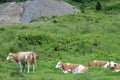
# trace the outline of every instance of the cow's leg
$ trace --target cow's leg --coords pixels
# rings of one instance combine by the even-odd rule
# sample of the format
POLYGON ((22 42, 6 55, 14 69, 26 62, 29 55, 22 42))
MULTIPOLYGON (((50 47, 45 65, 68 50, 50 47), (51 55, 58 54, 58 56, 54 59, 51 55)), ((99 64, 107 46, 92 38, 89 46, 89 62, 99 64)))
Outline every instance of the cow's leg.
POLYGON ((120 72, 120 70, 115 70, 112 72, 120 72))
POLYGON ((18 63, 20 66, 20 72, 22 72, 22 64, 19 60, 19 63, 18 63))
POLYGON ((23 63, 23 69, 25 73, 25 63, 23 63))
POLYGON ((77 70, 72 70, 73 75, 74 74, 78 73, 77 70))
POLYGON ((30 64, 28 62, 28 74, 30 71, 29 72, 30 69, 30 64))
POLYGON ((35 64, 33 64, 33 73, 35 73, 35 64))
POLYGON ((68 73, 68 71, 61 70, 65 73, 68 73))

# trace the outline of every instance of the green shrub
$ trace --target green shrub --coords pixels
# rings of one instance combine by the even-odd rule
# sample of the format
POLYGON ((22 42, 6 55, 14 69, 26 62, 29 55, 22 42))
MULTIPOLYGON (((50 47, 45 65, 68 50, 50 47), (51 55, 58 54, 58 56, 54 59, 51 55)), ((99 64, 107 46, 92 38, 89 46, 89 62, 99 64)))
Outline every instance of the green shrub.
POLYGON ((0 28, 0 33, 6 30, 5 29, 5 28, 0 28))
POLYGON ((95 7, 97 11, 101 10, 102 8, 102 6, 100 2, 98 0, 95 7))
POLYGON ((19 34, 18 36, 17 34, 17 39, 21 41, 26 41, 28 44, 33 45, 40 45, 49 43, 49 39, 50 37, 44 34, 19 34))

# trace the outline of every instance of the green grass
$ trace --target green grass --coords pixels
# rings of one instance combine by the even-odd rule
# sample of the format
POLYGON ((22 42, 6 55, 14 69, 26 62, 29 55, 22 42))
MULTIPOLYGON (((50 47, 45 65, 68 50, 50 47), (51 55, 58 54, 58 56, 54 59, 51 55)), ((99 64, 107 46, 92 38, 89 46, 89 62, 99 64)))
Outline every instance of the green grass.
POLYGON ((104 11, 101 11, 97 12, 93 10, 87 10, 83 13, 78 13, 57 17, 59 16, 55 16, 51 18, 47 18, 45 19, 44 17, 33 20, 33 23, 25 24, 1 24, 0 27, 0 80, 119 80, 120 78, 120 72, 116 73, 112 72, 108 69, 104 69, 99 67, 89 67, 89 71, 85 73, 81 74, 65 74, 60 70, 55 68, 56 63, 59 61, 74 63, 79 63, 88 66, 88 63, 93 60, 104 60, 111 61, 120 62, 120 55, 119 57, 120 49, 120 35, 119 37, 120 31, 120 14, 114 14, 104 13, 104 11), (21 51, 35 51, 37 54, 37 60, 36 73, 34 74, 31 73, 29 74, 26 72, 19 73, 19 67, 17 63, 7 61, 6 58, 9 52, 17 52, 21 51), (34 22, 34 21, 38 21, 39 22, 34 22))

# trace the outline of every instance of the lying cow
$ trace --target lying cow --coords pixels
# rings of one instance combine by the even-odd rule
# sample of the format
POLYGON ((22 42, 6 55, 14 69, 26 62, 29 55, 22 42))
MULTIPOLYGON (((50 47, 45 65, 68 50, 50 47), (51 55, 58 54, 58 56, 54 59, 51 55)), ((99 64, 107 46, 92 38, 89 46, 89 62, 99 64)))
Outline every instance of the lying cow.
POLYGON ((109 61, 109 66, 110 70, 113 70, 115 72, 120 72, 120 64, 116 63, 112 61, 110 63, 109 61))
POLYGON ((23 52, 13 53, 9 53, 9 54, 6 59, 8 60, 12 60, 19 64, 20 66, 20 71, 21 73, 23 68, 25 71, 25 64, 29 65, 28 66, 28 71, 27 71, 29 74, 30 66, 31 65, 33 65, 33 73, 35 73, 35 69, 36 59, 36 53, 35 53, 31 51, 32 52, 23 52))
POLYGON ((109 62, 107 61, 99 61, 95 60, 91 62, 90 61, 89 66, 100 66, 106 68, 109 66, 109 62))
POLYGON ((80 64, 77 64, 65 63, 59 61, 55 67, 55 68, 59 68, 60 69, 65 73, 75 73, 73 74, 78 73, 83 73, 88 71, 88 68, 80 64))

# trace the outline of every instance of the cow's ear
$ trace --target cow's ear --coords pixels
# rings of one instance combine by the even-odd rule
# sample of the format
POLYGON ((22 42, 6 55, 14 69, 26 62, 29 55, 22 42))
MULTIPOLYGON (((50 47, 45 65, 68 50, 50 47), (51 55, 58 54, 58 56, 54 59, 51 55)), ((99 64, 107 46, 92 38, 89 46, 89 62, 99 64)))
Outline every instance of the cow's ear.
POLYGON ((114 64, 114 66, 117 66, 117 64, 114 64))

